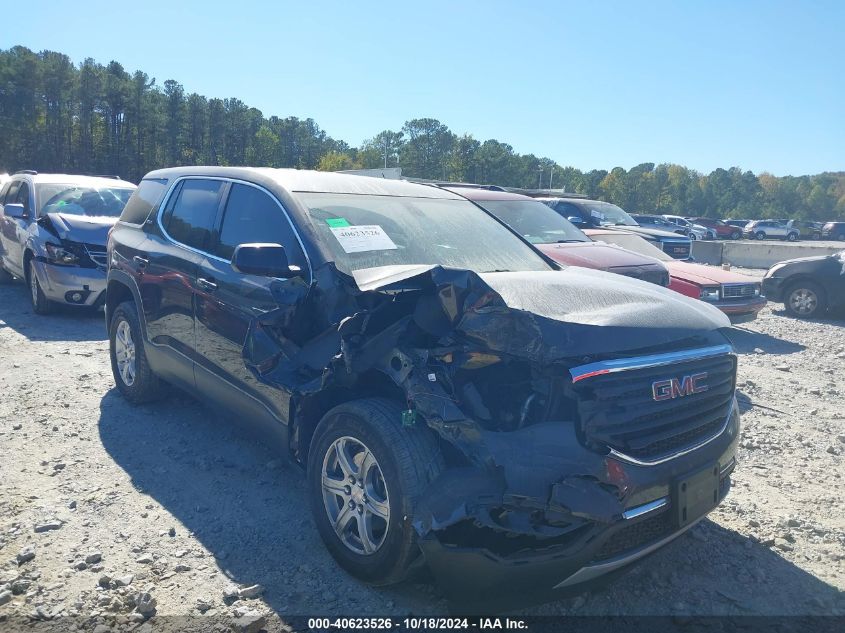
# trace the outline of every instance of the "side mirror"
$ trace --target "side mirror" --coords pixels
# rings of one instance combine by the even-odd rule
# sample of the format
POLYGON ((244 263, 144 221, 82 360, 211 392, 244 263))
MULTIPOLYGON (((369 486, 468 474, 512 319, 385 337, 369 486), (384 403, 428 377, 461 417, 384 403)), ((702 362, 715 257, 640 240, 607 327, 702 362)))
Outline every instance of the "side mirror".
POLYGON ((8 217, 20 219, 24 219, 28 218, 28 214, 25 210, 24 205, 17 203, 9 203, 4 206, 4 214, 8 217))
POLYGON ((262 276, 286 278, 301 276, 301 269, 297 266, 289 265, 284 247, 274 243, 250 243, 240 245, 235 248, 231 262, 232 268, 238 273, 262 276))
POLYGON ((582 217, 578 216, 569 216, 567 219, 573 224, 577 226, 583 226, 585 223, 582 217))

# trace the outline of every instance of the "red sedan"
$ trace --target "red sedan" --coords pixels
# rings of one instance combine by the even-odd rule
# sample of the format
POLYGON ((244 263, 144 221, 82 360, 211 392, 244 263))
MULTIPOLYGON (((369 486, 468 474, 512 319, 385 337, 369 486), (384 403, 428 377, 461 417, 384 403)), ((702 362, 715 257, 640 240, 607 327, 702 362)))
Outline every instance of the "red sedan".
POLYGON ((651 257, 592 241, 583 232, 548 206, 529 197, 502 191, 453 186, 443 187, 469 199, 508 226, 550 258, 560 264, 602 270, 640 279, 664 286, 669 286, 669 274, 665 265, 651 257))
POLYGON ((684 295, 706 301, 723 311, 735 324, 754 320, 767 301, 762 295, 760 282, 749 276, 725 270, 718 267, 673 259, 637 235, 626 231, 607 229, 588 229, 584 232, 595 241, 611 244, 662 260, 670 272, 670 288, 684 295))

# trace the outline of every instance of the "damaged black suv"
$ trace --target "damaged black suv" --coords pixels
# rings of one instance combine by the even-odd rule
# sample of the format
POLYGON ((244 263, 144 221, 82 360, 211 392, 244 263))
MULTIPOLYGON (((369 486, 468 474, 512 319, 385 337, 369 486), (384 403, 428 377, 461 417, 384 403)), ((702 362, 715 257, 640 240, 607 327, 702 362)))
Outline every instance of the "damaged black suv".
POLYGON ((673 539, 713 509, 728 491, 739 429, 735 390, 736 359, 721 330, 730 326, 727 318, 711 306, 639 280, 575 267, 561 269, 459 194, 432 186, 349 175, 277 169, 189 167, 154 171, 145 177, 110 236, 106 309, 112 367, 117 387, 129 401, 139 403, 159 397, 165 382, 193 392, 274 434, 280 450, 305 467, 315 525, 335 559, 353 575, 372 583, 395 583, 417 566, 427 565, 451 599, 465 604, 493 599, 501 608, 519 587, 537 596, 582 584, 635 561, 673 539))

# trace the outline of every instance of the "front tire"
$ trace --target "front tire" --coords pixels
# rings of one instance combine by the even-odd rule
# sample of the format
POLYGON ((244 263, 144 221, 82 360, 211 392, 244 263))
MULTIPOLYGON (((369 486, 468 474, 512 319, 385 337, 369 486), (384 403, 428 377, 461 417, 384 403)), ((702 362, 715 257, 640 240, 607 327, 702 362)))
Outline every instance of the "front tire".
POLYGON ((784 296, 784 302, 787 313, 794 317, 801 318, 813 318, 822 315, 827 309, 827 300, 823 289, 817 284, 811 281, 799 281, 790 285, 787 289, 784 296))
POLYGON ((113 375, 117 388, 130 403, 137 404, 153 401, 161 397, 164 386, 162 382, 152 371, 146 358, 137 308, 132 301, 120 303, 113 313, 109 328, 110 359, 113 375))
POLYGON ((841 241, 845 241, 845 233, 837 235, 836 240, 841 241))
POLYGON ((755 234, 755 239, 759 240, 763 240, 766 238, 766 234, 764 232, 760 231, 755 234))
POLYGON ((328 412, 316 428, 308 456, 307 478, 312 512, 322 540, 339 565, 352 575, 368 583, 385 585, 401 581, 419 552, 413 524, 417 502, 425 489, 443 470, 443 459, 433 433, 422 422, 412 428, 401 425, 402 408, 398 403, 384 399, 364 399, 339 405, 328 412))
POLYGON ((30 297, 33 310, 37 315, 49 315, 55 311, 55 303, 47 298, 44 294, 37 277, 34 258, 29 260, 28 267, 28 282, 30 289, 30 297))
POLYGON ((789 233, 787 236, 787 241, 793 242, 797 240, 799 236, 794 233, 789 233))

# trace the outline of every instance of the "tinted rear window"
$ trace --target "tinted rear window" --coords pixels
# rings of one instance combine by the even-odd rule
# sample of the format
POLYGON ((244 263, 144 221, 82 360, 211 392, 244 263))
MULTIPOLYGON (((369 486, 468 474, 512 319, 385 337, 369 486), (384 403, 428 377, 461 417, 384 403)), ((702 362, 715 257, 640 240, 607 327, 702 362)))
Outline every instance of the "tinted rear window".
POLYGON ((152 209, 158 206, 167 188, 167 179, 144 179, 139 185, 125 206, 120 217, 120 221, 132 224, 144 224, 152 209))

